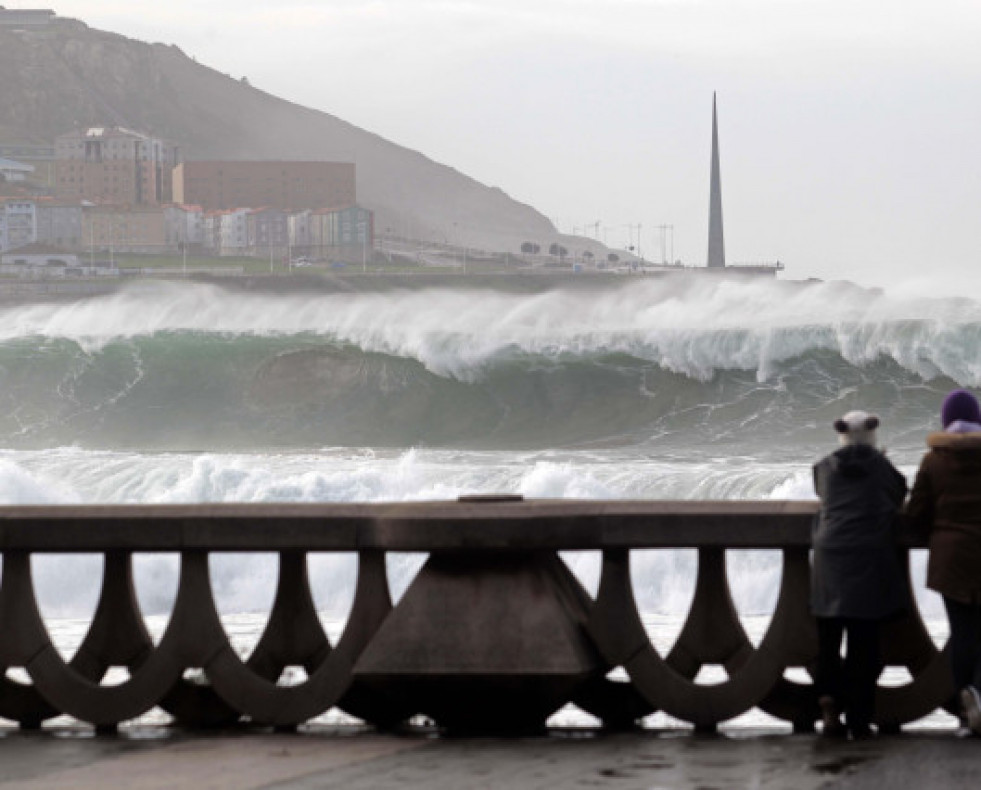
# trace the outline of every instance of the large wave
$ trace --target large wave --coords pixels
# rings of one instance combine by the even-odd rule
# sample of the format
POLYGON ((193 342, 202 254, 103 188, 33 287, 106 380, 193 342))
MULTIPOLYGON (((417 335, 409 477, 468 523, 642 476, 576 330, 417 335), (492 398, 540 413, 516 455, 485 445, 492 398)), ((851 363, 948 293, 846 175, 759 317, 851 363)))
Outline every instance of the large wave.
POLYGON ((628 279, 594 288, 565 286, 523 294, 483 288, 420 288, 338 293, 259 294, 204 285, 156 284, 70 303, 11 306, 0 310, 0 447, 46 447, 75 444, 87 447, 196 450, 281 447, 370 446, 558 447, 647 443, 750 446, 776 440, 809 446, 822 440, 818 431, 843 410, 859 406, 880 411, 900 446, 918 446, 945 388, 981 384, 981 304, 968 300, 899 298, 842 283, 807 284, 705 277, 628 279))
POLYGON ((703 381, 719 370, 753 370, 761 382, 771 377, 777 364, 813 350, 830 350, 858 367, 885 355, 911 372, 928 378, 942 374, 965 384, 981 384, 981 361, 976 354, 981 337, 981 303, 966 299, 902 298, 844 283, 803 283, 763 280, 681 276, 632 279, 590 287, 556 287, 532 293, 460 287, 401 289, 366 292, 271 294, 226 291, 214 286, 158 283, 72 303, 22 306, 0 310, 0 343, 27 338, 70 339, 89 351, 110 342, 177 332, 212 333, 225 336, 317 336, 372 352, 418 361, 433 374, 470 381, 488 367, 520 355, 547 359, 624 354, 703 381))

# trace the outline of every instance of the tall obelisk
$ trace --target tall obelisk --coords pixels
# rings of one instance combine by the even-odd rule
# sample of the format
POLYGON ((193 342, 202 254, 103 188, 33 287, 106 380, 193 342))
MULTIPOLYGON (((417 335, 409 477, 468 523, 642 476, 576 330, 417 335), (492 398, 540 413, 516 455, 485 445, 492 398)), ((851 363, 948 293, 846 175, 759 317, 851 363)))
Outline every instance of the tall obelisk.
POLYGON ((712 147, 710 201, 709 220, 709 237, 707 267, 712 268, 725 268, 725 260, 722 208, 720 171, 716 103, 716 96, 713 92, 712 125, 712 147))

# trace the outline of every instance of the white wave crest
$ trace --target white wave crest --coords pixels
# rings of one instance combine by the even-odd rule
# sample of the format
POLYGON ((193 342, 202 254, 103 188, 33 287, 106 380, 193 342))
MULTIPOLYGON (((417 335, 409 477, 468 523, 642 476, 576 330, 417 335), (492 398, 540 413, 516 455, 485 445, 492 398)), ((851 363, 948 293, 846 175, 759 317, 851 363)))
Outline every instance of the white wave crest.
POLYGON ((175 331, 193 331, 239 335, 312 334, 372 351, 416 359, 436 374, 470 380, 494 363, 520 353, 554 358, 623 352, 704 381, 721 369, 754 370, 761 381, 770 378, 779 363, 818 348, 836 352, 854 365, 866 365, 883 354, 926 379, 942 373, 965 385, 981 385, 981 303, 965 299, 938 299, 895 296, 843 283, 802 283, 698 277, 628 279, 616 287, 559 288, 531 295, 457 287, 365 293, 256 294, 226 291, 210 285, 165 284, 138 287, 74 303, 8 307, 0 311, 0 342, 29 337, 68 338, 92 350, 110 341, 175 331))
POLYGON ((33 473, 12 460, 0 458, 0 505, 74 504, 80 501, 79 496, 62 482, 43 473, 33 473))

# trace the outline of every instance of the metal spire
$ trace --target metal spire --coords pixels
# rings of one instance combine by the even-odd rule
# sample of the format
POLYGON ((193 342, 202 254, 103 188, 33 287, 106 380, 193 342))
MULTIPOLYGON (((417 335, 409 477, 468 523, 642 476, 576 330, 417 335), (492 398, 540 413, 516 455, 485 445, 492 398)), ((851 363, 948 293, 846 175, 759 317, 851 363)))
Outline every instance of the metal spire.
POLYGON ((725 262, 720 171, 716 103, 716 96, 713 91, 712 126, 712 150, 709 225, 709 238, 707 266, 711 268, 725 268, 725 262))

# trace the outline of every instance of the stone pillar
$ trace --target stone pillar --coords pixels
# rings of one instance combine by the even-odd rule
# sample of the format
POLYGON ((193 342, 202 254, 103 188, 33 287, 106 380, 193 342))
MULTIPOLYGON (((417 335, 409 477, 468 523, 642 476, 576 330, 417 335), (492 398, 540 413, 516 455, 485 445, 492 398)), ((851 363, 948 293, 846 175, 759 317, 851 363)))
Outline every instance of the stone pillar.
POLYGON ((578 584, 555 553, 462 553, 433 554, 355 664, 354 679, 396 703, 429 716, 453 731, 515 732, 541 730, 548 716, 572 698, 583 684, 605 674, 606 669, 583 629, 584 616, 572 592, 578 584))

